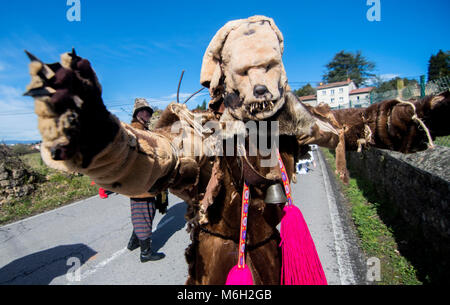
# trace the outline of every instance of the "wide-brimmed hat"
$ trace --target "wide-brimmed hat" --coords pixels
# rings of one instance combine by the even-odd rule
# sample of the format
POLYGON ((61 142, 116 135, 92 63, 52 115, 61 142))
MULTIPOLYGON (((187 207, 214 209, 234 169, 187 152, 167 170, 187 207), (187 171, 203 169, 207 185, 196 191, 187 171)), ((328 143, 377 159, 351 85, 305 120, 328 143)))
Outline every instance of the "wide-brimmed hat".
POLYGON ((135 118, 138 112, 141 110, 145 109, 149 111, 151 115, 152 115, 154 111, 148 103, 146 99, 144 98, 136 98, 135 101, 133 112, 133 118, 135 118))

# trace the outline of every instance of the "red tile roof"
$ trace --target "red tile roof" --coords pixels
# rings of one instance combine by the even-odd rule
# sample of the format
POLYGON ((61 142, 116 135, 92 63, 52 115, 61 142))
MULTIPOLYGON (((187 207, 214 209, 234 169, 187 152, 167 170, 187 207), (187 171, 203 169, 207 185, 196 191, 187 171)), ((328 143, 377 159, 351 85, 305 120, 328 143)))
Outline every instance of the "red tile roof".
POLYGON ((314 100, 316 99, 316 95, 308 95, 306 96, 302 96, 298 98, 302 101, 310 100, 314 100))
POLYGON ((317 89, 322 89, 336 87, 347 85, 351 83, 352 81, 349 79, 345 81, 331 83, 322 85, 317 87, 317 89))
POLYGON ((350 91, 349 95, 355 94, 368 93, 372 91, 375 87, 368 87, 364 88, 360 88, 350 91))

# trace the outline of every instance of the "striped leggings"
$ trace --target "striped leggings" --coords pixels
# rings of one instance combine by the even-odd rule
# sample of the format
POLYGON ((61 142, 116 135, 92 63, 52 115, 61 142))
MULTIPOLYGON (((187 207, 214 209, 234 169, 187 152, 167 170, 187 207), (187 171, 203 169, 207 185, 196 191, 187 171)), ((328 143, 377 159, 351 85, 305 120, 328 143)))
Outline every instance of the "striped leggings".
POLYGON ((151 237, 152 233, 152 224, 155 213, 155 200, 154 196, 149 198, 130 198, 131 212, 131 218, 134 230, 135 233, 140 240, 145 240, 151 237))

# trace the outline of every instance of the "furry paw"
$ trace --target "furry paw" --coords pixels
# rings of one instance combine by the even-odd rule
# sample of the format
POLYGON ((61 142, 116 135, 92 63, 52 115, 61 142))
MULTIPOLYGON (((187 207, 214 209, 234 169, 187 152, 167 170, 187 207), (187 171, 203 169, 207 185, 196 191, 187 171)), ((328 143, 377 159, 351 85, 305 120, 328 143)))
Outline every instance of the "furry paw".
POLYGON ((32 82, 27 86, 27 91, 24 95, 33 97, 35 101, 35 111, 38 116, 38 127, 43 139, 43 145, 50 152, 52 160, 65 160, 74 159, 81 160, 83 166, 87 166, 92 158, 96 154, 110 142, 118 130, 117 123, 112 120, 102 101, 101 94, 102 90, 95 73, 88 60, 81 58, 72 49, 72 52, 61 54, 61 63, 46 64, 30 53, 26 52, 31 61, 29 68, 32 82))

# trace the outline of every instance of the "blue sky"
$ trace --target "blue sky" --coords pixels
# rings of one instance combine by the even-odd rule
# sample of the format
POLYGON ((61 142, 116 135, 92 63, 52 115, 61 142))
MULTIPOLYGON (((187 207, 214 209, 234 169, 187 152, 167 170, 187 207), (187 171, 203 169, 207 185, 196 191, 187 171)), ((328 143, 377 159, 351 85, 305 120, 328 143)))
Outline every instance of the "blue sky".
MULTIPOLYGON (((121 120, 128 121, 135 97, 146 97, 154 105, 162 108, 175 99, 179 77, 183 68, 185 72, 180 95, 185 97, 200 88, 199 77, 203 53, 212 37, 220 27, 230 20, 261 14, 274 18, 285 39, 284 62, 291 85, 294 89, 307 82, 314 84, 321 80, 325 64, 331 60, 334 54, 342 50, 351 51, 361 50, 363 55, 378 65, 375 73, 384 77, 400 76, 405 77, 416 77, 427 72, 427 64, 429 57, 440 49, 449 50, 450 1, 381 0, 381 22, 369 22, 365 16, 370 7, 365 0, 333 1, 329 0, 267 1, 149 1, 81 0, 81 22, 69 22, 65 16, 68 9, 67 0, 49 0, 45 1, 9 1, 2 4, 0 11, 0 140, 39 140, 36 117, 33 113, 33 104, 31 98, 21 96, 30 80, 27 69, 28 61, 22 50, 28 50, 47 62, 58 61, 60 54, 74 47, 79 55, 90 60, 102 83, 105 103, 121 120)), ((194 107, 208 97, 206 90, 187 104, 194 107)))

